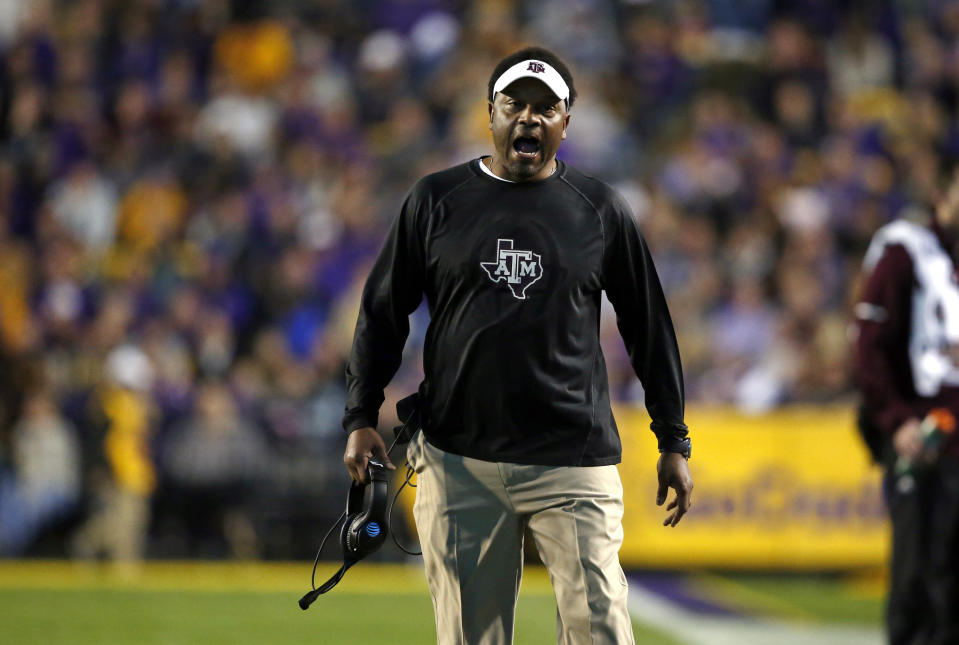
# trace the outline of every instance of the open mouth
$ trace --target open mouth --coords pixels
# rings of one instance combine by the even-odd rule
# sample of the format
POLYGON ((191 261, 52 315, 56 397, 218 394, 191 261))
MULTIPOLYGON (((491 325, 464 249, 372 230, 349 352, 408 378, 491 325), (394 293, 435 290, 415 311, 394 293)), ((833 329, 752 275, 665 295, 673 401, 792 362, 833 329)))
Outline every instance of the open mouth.
POLYGON ((513 143, 513 148, 521 159, 527 159, 531 160, 536 158, 540 151, 540 143, 538 139, 531 137, 520 136, 515 139, 513 143))

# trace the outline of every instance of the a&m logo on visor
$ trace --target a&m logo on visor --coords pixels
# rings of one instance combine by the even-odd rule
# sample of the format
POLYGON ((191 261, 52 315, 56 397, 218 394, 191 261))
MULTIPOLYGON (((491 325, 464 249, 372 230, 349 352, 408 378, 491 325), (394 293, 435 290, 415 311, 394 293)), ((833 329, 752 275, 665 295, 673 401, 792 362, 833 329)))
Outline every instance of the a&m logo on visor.
POLYGON ((536 73, 545 73, 545 68, 544 64, 537 62, 531 61, 528 66, 527 70, 536 73))
POLYGON ((520 299, 526 299, 525 293, 529 286, 540 279, 542 275, 541 255, 525 250, 515 250, 513 239, 498 239, 496 260, 489 262, 480 262, 482 267, 494 283, 503 281, 508 286, 515 298, 520 299))

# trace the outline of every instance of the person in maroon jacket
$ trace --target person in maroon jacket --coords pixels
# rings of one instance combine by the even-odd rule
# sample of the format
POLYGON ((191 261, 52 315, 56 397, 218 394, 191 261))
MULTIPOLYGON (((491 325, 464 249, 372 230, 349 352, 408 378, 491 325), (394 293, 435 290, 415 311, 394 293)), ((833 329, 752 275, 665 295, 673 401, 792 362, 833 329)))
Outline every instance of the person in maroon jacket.
POLYGON ((859 425, 876 459, 885 466, 885 490, 893 531, 891 575, 886 617, 889 643, 893 645, 942 645, 959 643, 959 433, 953 432, 959 405, 959 295, 954 258, 959 227, 959 173, 938 202, 928 225, 898 219, 877 231, 863 262, 868 278, 861 300, 854 308, 858 329, 855 352, 855 370, 862 397, 859 425))

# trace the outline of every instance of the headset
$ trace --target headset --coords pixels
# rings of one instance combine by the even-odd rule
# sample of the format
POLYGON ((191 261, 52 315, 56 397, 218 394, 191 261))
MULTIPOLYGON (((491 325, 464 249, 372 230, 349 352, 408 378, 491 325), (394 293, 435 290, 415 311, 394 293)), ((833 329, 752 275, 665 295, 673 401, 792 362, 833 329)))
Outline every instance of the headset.
MULTIPOLYGON (((380 548, 389 534, 393 507, 402 489, 407 485, 416 486, 409 481, 414 471, 408 465, 404 483, 396 492, 393 500, 389 503, 388 472, 382 463, 369 459, 366 474, 366 482, 352 482, 347 497, 346 509, 328 530, 321 543, 314 562, 311 583, 312 590, 303 596, 298 603, 301 609, 305 610, 321 595, 331 590, 353 565, 380 548), (343 519, 339 535, 344 564, 319 588, 315 587, 315 574, 321 553, 329 537, 343 519)), ((402 400, 397 406, 401 419, 406 418, 404 424, 395 429, 395 438, 387 453, 399 442, 405 443, 409 441, 413 426, 418 423, 418 395, 414 394, 402 400)), ((412 555, 420 555, 403 548, 393 535, 393 540, 401 550, 412 555)))
POLYGON ((388 486, 387 472, 383 464, 372 460, 368 462, 366 482, 352 482, 348 493, 346 509, 324 538, 317 555, 317 561, 324 545, 330 534, 345 516, 340 531, 340 542, 343 554, 343 564, 338 571, 322 585, 303 596, 299 601, 299 605, 304 611, 322 594, 332 589, 355 563, 374 552, 384 543, 389 532, 389 524, 387 520, 388 486))

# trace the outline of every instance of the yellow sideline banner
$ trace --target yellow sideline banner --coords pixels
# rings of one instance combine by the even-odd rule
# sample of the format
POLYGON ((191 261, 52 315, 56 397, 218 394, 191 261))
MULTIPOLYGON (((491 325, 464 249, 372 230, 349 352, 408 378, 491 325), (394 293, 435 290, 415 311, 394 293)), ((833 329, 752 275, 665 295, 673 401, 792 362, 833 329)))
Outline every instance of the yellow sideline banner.
POLYGON ((880 471, 871 461, 858 435, 852 408, 788 407, 766 415, 749 416, 727 409, 691 408, 686 415, 694 447, 690 467, 694 481, 693 507, 676 528, 662 527, 666 508, 655 506, 657 449, 645 410, 619 407, 615 412, 623 444, 623 462, 619 467, 625 490, 625 541, 620 554, 624 567, 719 567, 769 569, 840 569, 882 566, 887 560, 889 531, 881 495, 880 471))

